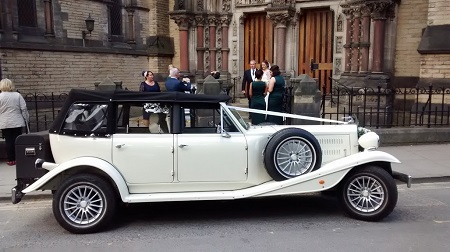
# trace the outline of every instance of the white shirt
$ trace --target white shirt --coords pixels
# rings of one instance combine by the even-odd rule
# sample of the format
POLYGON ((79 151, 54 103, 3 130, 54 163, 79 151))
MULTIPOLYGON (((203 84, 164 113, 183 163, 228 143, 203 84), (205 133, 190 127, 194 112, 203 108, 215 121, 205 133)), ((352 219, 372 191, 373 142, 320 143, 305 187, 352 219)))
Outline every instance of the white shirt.
POLYGON ((255 81, 256 77, 255 76, 256 69, 250 69, 251 73, 252 81, 255 81))

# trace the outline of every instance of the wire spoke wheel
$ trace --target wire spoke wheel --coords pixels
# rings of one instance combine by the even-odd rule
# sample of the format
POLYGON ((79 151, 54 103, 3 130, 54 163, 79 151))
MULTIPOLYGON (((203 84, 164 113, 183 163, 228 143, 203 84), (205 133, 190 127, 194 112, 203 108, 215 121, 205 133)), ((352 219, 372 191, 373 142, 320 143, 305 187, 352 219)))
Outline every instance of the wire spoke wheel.
POLYGON ((274 161, 280 172, 284 174, 289 177, 293 177, 301 175, 307 173, 311 170, 315 163, 315 151, 304 139, 300 138, 293 137, 281 143, 276 150, 274 157, 274 161))
POLYGON ((347 196, 350 203, 354 208, 362 212, 369 213, 375 211, 380 208, 385 199, 385 193, 382 185, 378 181, 371 177, 366 176, 362 176, 356 178, 351 182, 347 188, 347 196))
POLYGON ((387 216, 392 212, 396 205, 398 197, 398 193, 396 184, 391 174, 382 167, 368 165, 364 167, 355 168, 342 180, 340 198, 344 210, 352 217, 356 219, 368 221, 377 221, 382 219, 387 216))
POLYGON ((67 230, 73 233, 92 233, 100 230, 110 223, 116 208, 117 196, 110 183, 101 177, 88 174, 81 174, 70 177, 63 182, 55 193, 53 201, 53 212, 58 223, 67 230))
POLYGON ((72 221, 77 224, 86 225, 94 222, 104 213, 105 203, 105 196, 96 188, 90 185, 81 185, 73 188, 67 193, 63 201, 63 208, 64 212, 68 219, 72 221))

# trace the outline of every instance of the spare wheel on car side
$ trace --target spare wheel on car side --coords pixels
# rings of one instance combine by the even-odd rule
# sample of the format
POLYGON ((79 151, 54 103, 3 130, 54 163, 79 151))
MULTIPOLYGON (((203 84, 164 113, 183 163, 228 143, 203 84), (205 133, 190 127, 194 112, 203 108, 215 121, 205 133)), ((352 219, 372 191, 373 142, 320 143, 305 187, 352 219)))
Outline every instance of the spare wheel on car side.
POLYGON ((317 169, 321 166, 322 160, 322 151, 319 142, 312 134, 305 130, 298 128, 286 128, 275 133, 266 146, 264 157, 264 162, 267 172, 274 180, 279 181, 295 177, 308 173, 317 169))

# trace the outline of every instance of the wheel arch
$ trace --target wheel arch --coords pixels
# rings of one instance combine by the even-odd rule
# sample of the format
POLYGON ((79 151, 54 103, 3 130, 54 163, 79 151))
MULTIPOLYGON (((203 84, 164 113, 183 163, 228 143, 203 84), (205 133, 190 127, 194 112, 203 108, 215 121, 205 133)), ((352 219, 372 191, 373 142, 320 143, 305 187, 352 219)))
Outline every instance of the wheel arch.
POLYGON ((393 174, 392 170, 391 163, 387 161, 372 161, 374 162, 369 162, 357 165, 350 169, 342 178, 337 185, 331 188, 333 190, 340 189, 345 182, 348 177, 352 175, 355 171, 362 169, 369 166, 374 166, 379 167, 386 171, 392 176, 393 174))
POLYGON ((115 167, 105 160, 91 157, 84 157, 82 158, 78 158, 62 163, 52 170, 50 171, 34 183, 21 192, 26 193, 37 190, 47 190, 45 189, 53 190, 57 189, 59 186, 67 177, 79 174, 92 174, 103 178, 107 180, 115 190, 116 196, 117 194, 124 203, 129 195, 128 187, 123 177, 115 167))

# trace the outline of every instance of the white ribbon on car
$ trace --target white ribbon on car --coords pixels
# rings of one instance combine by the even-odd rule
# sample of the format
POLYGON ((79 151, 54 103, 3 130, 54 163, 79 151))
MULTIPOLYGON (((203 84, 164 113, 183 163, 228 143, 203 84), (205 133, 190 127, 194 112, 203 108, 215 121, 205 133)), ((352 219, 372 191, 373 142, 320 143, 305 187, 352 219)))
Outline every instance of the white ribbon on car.
POLYGON ((249 112, 253 113, 269 115, 278 116, 296 119, 300 119, 313 121, 324 122, 340 124, 349 124, 352 122, 347 122, 329 119, 320 118, 307 116, 291 114, 278 112, 260 110, 256 109, 245 108, 232 106, 227 106, 227 108, 234 109, 238 111, 249 112))

